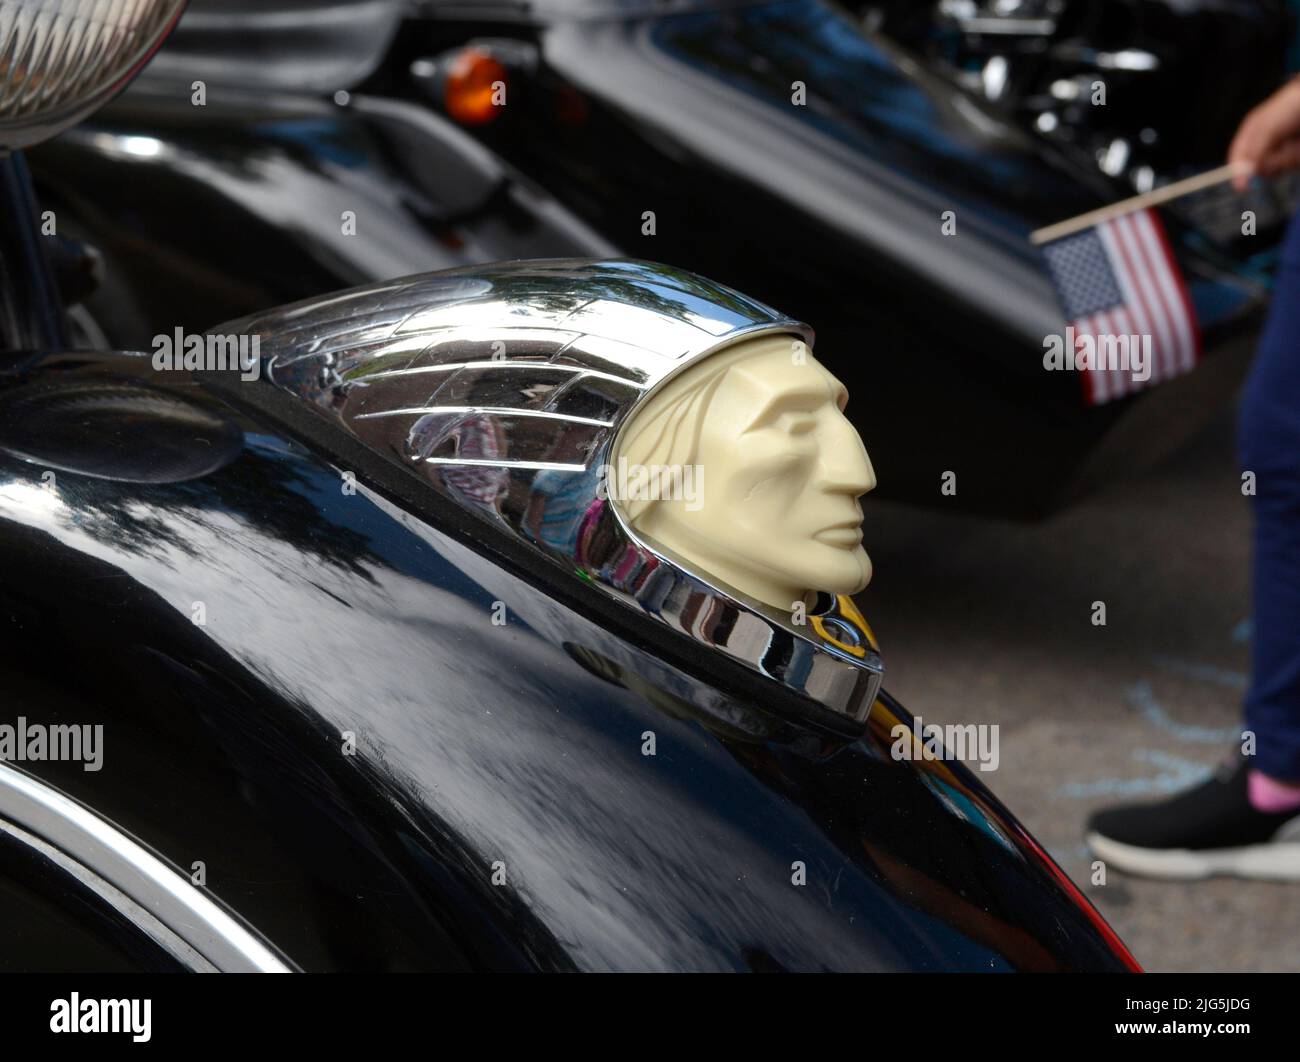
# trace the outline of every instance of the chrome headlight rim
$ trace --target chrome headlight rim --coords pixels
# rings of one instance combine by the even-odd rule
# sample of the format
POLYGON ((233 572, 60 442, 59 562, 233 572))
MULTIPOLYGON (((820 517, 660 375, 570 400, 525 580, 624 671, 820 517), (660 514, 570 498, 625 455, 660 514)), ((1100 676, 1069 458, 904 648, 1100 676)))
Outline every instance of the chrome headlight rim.
POLYGON ((0 153, 25 149, 48 139, 85 118, 125 89, 151 60, 184 13, 189 0, 138 0, 124 5, 120 0, 99 0, 86 15, 80 13, 85 4, 65 4, 57 0, 0 0, 0 153), (86 39, 89 32, 111 33, 114 25, 102 15, 122 8, 139 8, 139 21, 121 32, 128 38, 117 52, 106 44, 99 53, 86 57, 86 39), (47 24, 39 42, 35 43, 39 16, 52 14, 51 24, 61 18, 82 23, 81 33, 75 36, 68 26, 54 39, 47 24), (54 56, 34 54, 51 46, 64 48, 54 56), (32 86, 43 78, 54 78, 54 88, 32 86), (20 20, 27 35, 19 37, 20 20), (53 101, 41 102, 42 93, 53 101))

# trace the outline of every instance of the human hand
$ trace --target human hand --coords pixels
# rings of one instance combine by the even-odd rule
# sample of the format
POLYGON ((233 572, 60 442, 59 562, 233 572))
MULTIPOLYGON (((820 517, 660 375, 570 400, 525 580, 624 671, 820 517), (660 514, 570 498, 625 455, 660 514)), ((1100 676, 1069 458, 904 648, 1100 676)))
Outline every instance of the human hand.
POLYGON ((1228 152, 1228 162, 1240 168, 1233 178, 1234 189, 1244 191, 1252 175, 1269 177, 1300 168, 1300 79, 1293 79, 1251 110, 1239 126, 1228 152))

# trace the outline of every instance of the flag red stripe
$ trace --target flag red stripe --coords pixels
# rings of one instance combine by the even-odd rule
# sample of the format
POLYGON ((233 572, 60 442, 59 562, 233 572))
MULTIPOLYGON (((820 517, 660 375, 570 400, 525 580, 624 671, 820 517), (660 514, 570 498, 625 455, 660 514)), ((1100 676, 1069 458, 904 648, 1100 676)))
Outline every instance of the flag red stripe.
POLYGON ((1171 344, 1163 378, 1171 378, 1184 371, 1190 335, 1182 319, 1183 309, 1169 283, 1167 272, 1168 263, 1162 260, 1148 240, 1149 227, 1147 223, 1148 213, 1144 211, 1141 218, 1135 218, 1133 224, 1134 237, 1148 271, 1146 275, 1161 300, 1165 310, 1167 325, 1172 334, 1171 344))
POLYGON ((1178 361, 1176 333, 1169 316, 1170 309, 1163 299, 1153 276, 1151 264, 1143 254, 1142 243, 1130 216, 1118 220, 1124 223, 1122 231, 1129 280, 1142 301, 1142 305, 1148 316, 1149 330, 1152 334, 1155 358, 1158 364, 1153 366, 1153 378, 1166 379, 1176 374, 1178 361))
POLYGON ((1148 211, 1149 232, 1153 244, 1163 255, 1171 284, 1181 304, 1191 346, 1184 368, 1189 371, 1200 359, 1202 351, 1202 339, 1199 325, 1186 283, 1183 277, 1162 222, 1154 212, 1148 211))
POLYGON ((1117 234, 1114 241, 1118 251, 1123 256, 1127 275, 1123 278, 1125 282, 1124 286, 1128 289, 1132 296, 1128 306, 1134 326, 1128 334, 1135 332, 1140 335, 1151 334, 1153 339, 1153 347, 1156 347, 1158 335, 1157 322, 1146 301, 1143 293, 1132 279, 1133 270, 1129 249, 1117 234))
POLYGON ((1160 344, 1158 318, 1148 301, 1146 294, 1136 281, 1135 257, 1126 237, 1127 233, 1119 227, 1118 222, 1126 219, 1116 219, 1116 223, 1107 229, 1103 237, 1103 242, 1111 253, 1117 279, 1120 283, 1125 302, 1133 316, 1135 326, 1140 333, 1153 335, 1153 346, 1159 351, 1160 344))

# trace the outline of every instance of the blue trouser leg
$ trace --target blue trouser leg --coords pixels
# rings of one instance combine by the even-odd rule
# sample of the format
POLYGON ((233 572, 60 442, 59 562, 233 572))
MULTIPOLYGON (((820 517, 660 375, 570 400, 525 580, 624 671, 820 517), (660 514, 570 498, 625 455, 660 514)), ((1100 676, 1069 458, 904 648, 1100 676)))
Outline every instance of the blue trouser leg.
POLYGON ((1254 764, 1261 771, 1280 780, 1300 782, 1300 214, 1288 231, 1269 314, 1242 398, 1239 427, 1239 448, 1243 471, 1253 472, 1256 478, 1254 546, 1252 572, 1254 610, 1251 684, 1245 702, 1246 727, 1256 734, 1257 754, 1254 764))

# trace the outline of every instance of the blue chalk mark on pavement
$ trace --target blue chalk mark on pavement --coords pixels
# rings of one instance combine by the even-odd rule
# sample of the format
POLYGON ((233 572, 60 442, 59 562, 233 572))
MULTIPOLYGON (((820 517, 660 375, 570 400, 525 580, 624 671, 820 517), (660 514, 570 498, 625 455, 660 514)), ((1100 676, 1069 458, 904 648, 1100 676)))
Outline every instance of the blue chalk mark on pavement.
POLYGON ((1168 795, 1200 782, 1212 772, 1213 767, 1150 749, 1138 749, 1133 752, 1133 760, 1155 767, 1161 772, 1153 777, 1133 778, 1104 778, 1089 782, 1077 782, 1064 785, 1057 791, 1062 795, 1077 798, 1117 797, 1121 798, 1152 795, 1168 795))
POLYGON ((1148 683, 1140 681, 1126 689, 1125 696, 1128 706, 1150 724, 1180 741, 1223 746, 1241 737, 1241 725, 1226 727, 1210 727, 1178 723, 1157 699, 1148 683))
MULTIPOLYGON (((1057 789, 1060 795, 1083 799, 1163 796, 1187 789, 1207 776, 1213 768, 1156 749, 1138 748, 1131 753, 1134 761, 1158 768, 1156 776, 1133 778, 1106 777, 1087 782, 1070 782, 1057 789)), ((1193 744, 1221 747, 1241 741, 1242 725, 1215 727, 1179 723, 1157 699, 1150 684, 1141 680, 1126 688, 1125 699, 1130 709, 1158 731, 1178 741, 1193 744)), ((1150 659, 1157 666, 1186 678, 1211 683, 1226 689, 1245 690, 1250 679, 1245 673, 1156 653, 1150 659)), ((1252 620, 1247 616, 1233 627, 1230 637, 1235 644, 1249 643, 1253 634, 1252 620)))
POLYGON ((1248 684, 1248 676, 1244 673, 1184 660, 1178 658, 1157 654, 1152 656, 1152 661, 1165 669, 1189 678, 1205 681, 1235 689, 1245 689, 1248 684))

